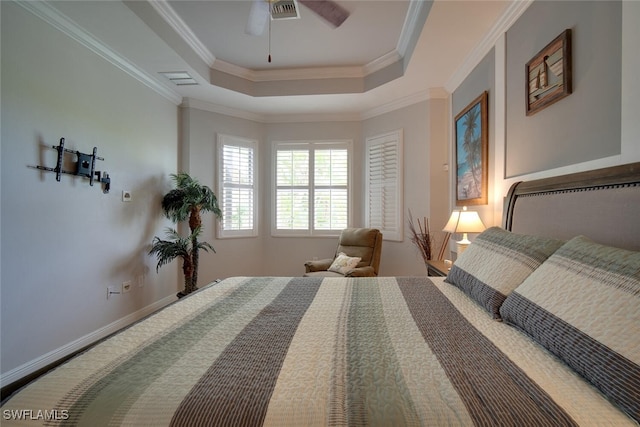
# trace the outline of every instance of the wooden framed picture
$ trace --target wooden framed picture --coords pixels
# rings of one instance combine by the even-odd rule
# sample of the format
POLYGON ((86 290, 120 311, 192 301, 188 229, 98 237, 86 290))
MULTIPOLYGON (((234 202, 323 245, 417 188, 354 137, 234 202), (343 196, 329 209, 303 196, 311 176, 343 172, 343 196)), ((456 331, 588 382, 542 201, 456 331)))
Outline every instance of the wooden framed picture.
POLYGON ((488 93, 486 90, 455 117, 456 178, 456 206, 488 204, 488 93))
POLYGON ((572 92, 571 29, 567 29, 558 36, 527 63, 525 68, 526 80, 526 115, 529 116, 567 96, 572 92))

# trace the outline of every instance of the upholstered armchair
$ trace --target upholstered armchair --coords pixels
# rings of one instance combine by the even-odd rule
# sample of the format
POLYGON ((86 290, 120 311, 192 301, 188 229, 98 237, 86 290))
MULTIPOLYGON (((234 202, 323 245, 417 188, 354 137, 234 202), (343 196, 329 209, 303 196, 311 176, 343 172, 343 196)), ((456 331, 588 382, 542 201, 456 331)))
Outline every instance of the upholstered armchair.
POLYGON ((349 228, 342 231, 334 257, 329 259, 315 260, 305 262, 305 277, 319 276, 324 277, 372 277, 378 275, 382 244, 382 234, 378 229, 364 228, 349 228))

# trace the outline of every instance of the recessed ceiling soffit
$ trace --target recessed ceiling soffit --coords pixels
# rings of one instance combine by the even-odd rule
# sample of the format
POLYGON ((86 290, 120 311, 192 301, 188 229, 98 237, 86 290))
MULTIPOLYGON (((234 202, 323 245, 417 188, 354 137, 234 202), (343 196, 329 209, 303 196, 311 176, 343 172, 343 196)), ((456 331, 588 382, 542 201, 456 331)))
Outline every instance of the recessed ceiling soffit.
MULTIPOLYGON (((189 72, 194 79, 203 84, 209 84, 256 97, 323 94, 362 93, 403 76, 406 68, 431 8, 433 1, 411 0, 409 4, 401 33, 394 50, 361 66, 326 66, 262 69, 251 69, 218 59, 194 33, 167 0, 143 2, 134 0, 123 2, 182 58, 190 68, 189 72)), ((179 71, 177 70, 158 70, 158 72, 179 71)))

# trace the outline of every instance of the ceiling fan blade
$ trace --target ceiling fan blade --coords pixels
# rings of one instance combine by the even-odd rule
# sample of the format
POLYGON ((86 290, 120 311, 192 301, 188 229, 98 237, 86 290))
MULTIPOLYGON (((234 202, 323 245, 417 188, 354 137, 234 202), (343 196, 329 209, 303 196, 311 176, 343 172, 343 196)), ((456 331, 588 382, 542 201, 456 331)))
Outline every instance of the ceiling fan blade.
POLYGON ((245 29, 245 33, 254 36, 258 36, 263 34, 270 15, 269 4, 266 0, 253 0, 247 23, 245 29))
POLYGON ((349 16, 349 12, 332 0, 298 0, 299 3, 303 4, 335 27, 339 27, 349 16))

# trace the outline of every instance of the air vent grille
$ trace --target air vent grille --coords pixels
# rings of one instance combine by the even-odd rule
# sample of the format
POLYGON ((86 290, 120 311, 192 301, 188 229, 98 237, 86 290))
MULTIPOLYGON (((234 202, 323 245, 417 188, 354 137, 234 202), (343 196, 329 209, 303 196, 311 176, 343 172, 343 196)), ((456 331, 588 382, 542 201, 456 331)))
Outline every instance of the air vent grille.
POLYGON ((175 72, 160 72, 160 74, 167 78, 174 84, 179 86, 194 85, 198 85, 198 82, 187 72, 181 71, 175 72))
POLYGON ((273 20, 286 19, 298 19, 300 18, 298 6, 296 0, 272 0, 271 5, 271 16, 273 20))

